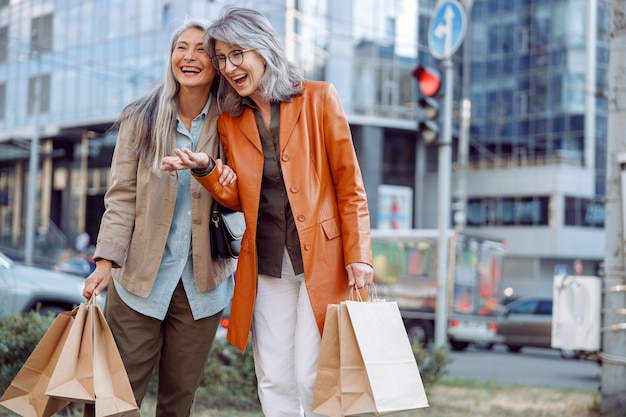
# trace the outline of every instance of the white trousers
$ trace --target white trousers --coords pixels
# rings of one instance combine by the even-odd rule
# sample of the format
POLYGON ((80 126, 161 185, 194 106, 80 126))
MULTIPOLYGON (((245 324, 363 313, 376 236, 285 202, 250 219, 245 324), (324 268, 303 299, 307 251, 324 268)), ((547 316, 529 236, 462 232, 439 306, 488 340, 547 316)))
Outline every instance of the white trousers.
POLYGON ((285 252, 281 279, 259 274, 257 294, 252 325, 252 343, 259 396, 265 417, 324 417, 311 411, 311 406, 320 348, 321 338, 312 310, 305 284, 303 274, 295 275, 289 257, 285 252))

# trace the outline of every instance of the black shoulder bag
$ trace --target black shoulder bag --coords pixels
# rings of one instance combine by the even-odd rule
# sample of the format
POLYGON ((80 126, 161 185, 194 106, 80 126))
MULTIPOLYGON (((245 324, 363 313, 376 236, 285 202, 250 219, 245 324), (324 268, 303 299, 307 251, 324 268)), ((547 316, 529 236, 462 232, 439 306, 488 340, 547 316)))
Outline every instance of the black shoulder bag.
MULTIPOLYGON (((213 259, 217 261, 232 258, 238 258, 241 246, 241 242, 245 229, 245 220, 242 212, 235 211, 221 205, 214 199, 212 204, 211 215, 210 233, 211 255, 213 259)), ((219 159, 221 143, 218 146, 218 157, 219 159)))

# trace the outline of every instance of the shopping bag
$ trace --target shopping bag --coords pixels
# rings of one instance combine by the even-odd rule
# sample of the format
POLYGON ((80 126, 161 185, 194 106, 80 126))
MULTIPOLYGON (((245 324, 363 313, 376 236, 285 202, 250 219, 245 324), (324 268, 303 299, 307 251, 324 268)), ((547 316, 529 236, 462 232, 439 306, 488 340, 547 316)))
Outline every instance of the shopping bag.
POLYGON ((339 308, 340 350, 341 405, 343 415, 377 416, 420 408, 428 407, 428 402, 417 364, 396 302, 388 302, 381 300, 372 301, 342 301, 339 308))
POLYGON ((54 398, 67 400, 71 402, 94 403, 95 397, 93 382, 93 319, 92 321, 94 303, 92 299, 79 305, 75 318, 49 382, 46 394, 54 398))
POLYGON ((93 382, 95 394, 95 417, 102 417, 139 415, 138 407, 123 363, 111 331, 100 308, 94 306, 94 353, 93 368, 94 378, 93 382))
POLYGON ((339 308, 338 304, 328 304, 323 330, 323 336, 321 341, 320 352, 314 389, 312 403, 312 410, 316 413, 332 417, 341 417, 341 411, 340 364, 339 325, 338 314, 339 308))
POLYGON ((0 405, 5 407, 24 417, 49 417, 69 404, 69 400, 52 398, 45 394, 47 387, 73 323, 77 309, 58 314, 46 332, 24 364, 0 399, 0 405))

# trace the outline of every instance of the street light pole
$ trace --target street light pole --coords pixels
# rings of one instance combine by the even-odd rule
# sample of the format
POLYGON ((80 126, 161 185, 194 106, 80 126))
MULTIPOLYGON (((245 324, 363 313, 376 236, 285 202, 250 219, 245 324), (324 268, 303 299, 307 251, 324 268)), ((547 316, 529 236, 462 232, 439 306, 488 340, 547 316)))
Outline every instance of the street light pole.
POLYGON ((26 224, 25 227, 25 237, 24 260, 27 265, 33 265, 34 242, 35 232, 35 211, 37 194, 36 193, 39 159, 39 120, 41 87, 41 79, 38 73, 34 81, 33 125, 33 135, 31 140, 28 179, 26 224))
POLYGON ((448 285, 450 221, 450 198, 452 123, 452 107, 454 87, 454 71, 452 57, 463 41, 467 25, 467 18, 464 7, 458 0, 446 0, 439 3, 434 10, 428 30, 429 49, 434 57, 442 60, 442 65, 445 69, 445 82, 444 103, 442 117, 442 132, 439 142, 438 193, 438 228, 439 233, 437 255, 437 298, 435 316, 435 346, 447 346, 448 310, 448 285))
POLYGON ((435 346, 447 346, 447 338, 448 316, 447 312, 448 294, 448 270, 450 211, 451 154, 453 86, 453 64, 451 58, 446 58, 441 62, 445 69, 445 87, 442 120, 442 133, 439 143, 438 190, 438 228, 437 271, 437 296, 435 328, 435 346))

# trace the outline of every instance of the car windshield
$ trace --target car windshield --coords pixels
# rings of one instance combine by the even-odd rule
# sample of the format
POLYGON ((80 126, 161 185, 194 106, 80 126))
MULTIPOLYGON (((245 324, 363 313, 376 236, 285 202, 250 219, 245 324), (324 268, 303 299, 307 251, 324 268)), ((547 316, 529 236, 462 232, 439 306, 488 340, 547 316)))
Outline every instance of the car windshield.
POLYGON ((514 306, 509 310, 510 314, 531 314, 535 312, 537 308, 538 301, 536 300, 533 300, 529 301, 523 302, 515 306, 514 306))

